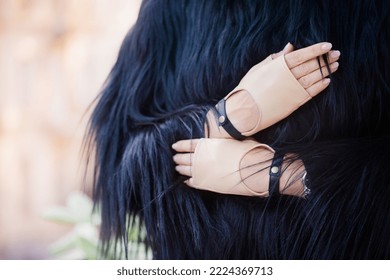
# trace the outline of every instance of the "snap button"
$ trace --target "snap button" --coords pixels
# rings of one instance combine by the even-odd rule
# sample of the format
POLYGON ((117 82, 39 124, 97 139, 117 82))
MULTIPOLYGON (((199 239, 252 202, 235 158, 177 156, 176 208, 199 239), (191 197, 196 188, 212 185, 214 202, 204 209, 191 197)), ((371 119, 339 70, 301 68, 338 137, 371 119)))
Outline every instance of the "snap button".
POLYGON ((279 168, 277 166, 273 166, 271 169, 271 173, 276 174, 279 172, 279 168))

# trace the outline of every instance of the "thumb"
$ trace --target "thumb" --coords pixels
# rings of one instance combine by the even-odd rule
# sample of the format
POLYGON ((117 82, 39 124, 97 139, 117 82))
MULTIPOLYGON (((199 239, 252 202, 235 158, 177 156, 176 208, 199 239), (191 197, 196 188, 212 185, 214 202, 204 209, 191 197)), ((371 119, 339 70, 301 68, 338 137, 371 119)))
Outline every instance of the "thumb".
POLYGON ((283 50, 277 53, 271 55, 272 59, 274 59, 282 55, 284 55, 293 51, 294 50, 294 46, 289 42, 290 43, 287 43, 285 47, 284 46, 283 50))

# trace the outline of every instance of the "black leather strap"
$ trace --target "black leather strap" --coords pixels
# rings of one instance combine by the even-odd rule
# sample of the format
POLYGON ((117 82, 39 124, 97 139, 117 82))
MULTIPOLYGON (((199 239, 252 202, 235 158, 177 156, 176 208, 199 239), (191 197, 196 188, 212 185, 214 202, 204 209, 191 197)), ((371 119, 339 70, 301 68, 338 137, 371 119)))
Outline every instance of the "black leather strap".
POLYGON ((225 99, 222 99, 217 103, 216 108, 218 115, 218 120, 219 126, 222 126, 229 135, 238 140, 244 140, 246 137, 239 132, 233 125, 230 121, 226 113, 226 103, 225 99))
POLYGON ((276 151, 271 165, 269 174, 270 178, 269 183, 269 196, 272 197, 278 196, 280 195, 279 190, 279 182, 282 171, 282 166, 284 155, 276 151))

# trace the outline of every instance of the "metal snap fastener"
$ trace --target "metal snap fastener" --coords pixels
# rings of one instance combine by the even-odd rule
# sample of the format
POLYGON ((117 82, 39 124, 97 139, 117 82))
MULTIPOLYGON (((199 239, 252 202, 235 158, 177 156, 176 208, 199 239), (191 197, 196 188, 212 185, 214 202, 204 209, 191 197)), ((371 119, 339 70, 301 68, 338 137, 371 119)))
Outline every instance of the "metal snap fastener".
POLYGON ((279 168, 277 166, 273 166, 271 169, 271 173, 276 174, 279 172, 279 168))

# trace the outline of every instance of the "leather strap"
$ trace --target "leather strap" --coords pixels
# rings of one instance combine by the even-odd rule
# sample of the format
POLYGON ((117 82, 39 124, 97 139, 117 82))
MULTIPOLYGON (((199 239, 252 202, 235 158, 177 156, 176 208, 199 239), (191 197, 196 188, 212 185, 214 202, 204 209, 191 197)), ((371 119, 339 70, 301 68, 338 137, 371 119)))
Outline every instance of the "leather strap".
POLYGON ((270 168, 269 177, 270 175, 269 184, 269 196, 271 197, 275 197, 280 195, 279 190, 279 181, 281 176, 282 170, 282 166, 284 155, 276 151, 270 168))
POLYGON ((226 113, 226 99, 222 99, 217 103, 216 107, 215 105, 218 115, 218 124, 224 128, 227 133, 235 139, 239 140, 243 140, 247 138, 239 132, 233 125, 230 121, 226 113))

